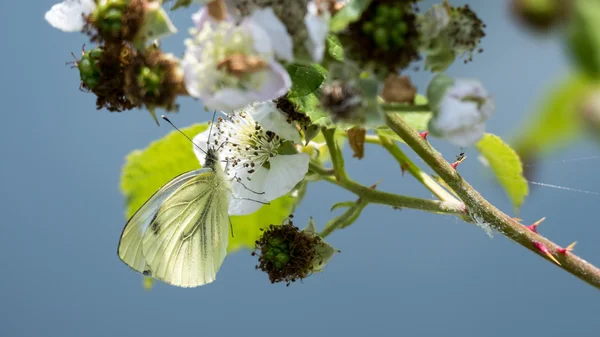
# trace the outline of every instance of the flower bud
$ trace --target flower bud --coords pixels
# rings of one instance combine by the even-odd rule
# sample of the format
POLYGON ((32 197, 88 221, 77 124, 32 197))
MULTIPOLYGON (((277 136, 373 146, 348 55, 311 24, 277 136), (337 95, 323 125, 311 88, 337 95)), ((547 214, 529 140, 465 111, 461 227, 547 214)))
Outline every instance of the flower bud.
POLYGON ((378 126, 383 124, 384 115, 382 110, 377 102, 378 95, 381 93, 382 86, 378 79, 369 74, 363 73, 361 74, 359 69, 352 65, 348 64, 335 64, 330 67, 329 75, 320 92, 320 102, 322 107, 330 114, 332 121, 342 127, 365 126, 378 126))
POLYGON ((340 39, 345 49, 345 54, 350 59, 358 63, 361 68, 370 68, 379 76, 384 77, 388 74, 407 67, 411 62, 419 59, 418 46, 419 35, 417 29, 414 0, 382 0, 380 1, 371 1, 358 20, 350 24, 345 31, 340 32, 340 39))
POLYGON ((429 123, 429 130, 432 135, 443 138, 460 147, 467 147, 472 145, 483 137, 485 126, 485 121, 493 114, 495 107, 492 99, 479 81, 473 80, 459 79, 455 80, 443 74, 439 74, 430 83, 427 90, 427 96, 433 115, 429 123))
POLYGON ((136 56, 131 66, 127 67, 125 81, 126 79, 125 88, 128 98, 136 105, 145 105, 149 110, 159 106, 169 111, 176 110, 177 107, 175 102, 178 95, 185 92, 183 81, 183 75, 178 61, 173 55, 162 53, 160 49, 155 47, 151 47, 136 56))
POLYGON ((312 217, 305 229, 301 231, 294 226, 290 217, 284 224, 278 226, 274 225, 270 225, 264 232, 261 238, 256 242, 256 246, 253 255, 258 255, 259 264, 255 267, 265 272, 269 275, 270 283, 284 282, 288 285, 298 279, 304 279, 314 272, 322 271, 325 265, 337 250, 320 238, 316 232, 316 227, 312 217))
POLYGON ((134 58, 135 52, 126 44, 107 44, 83 53, 82 58, 76 61, 75 63, 80 73, 81 82, 81 86, 95 94, 97 98, 96 104, 98 109, 105 108, 112 112, 118 112, 132 109, 138 105, 129 100, 125 94, 125 72, 132 62, 134 58))
POLYGON ((539 31, 546 31, 565 20, 570 11, 571 1, 559 0, 512 0, 511 7, 513 14, 516 18, 529 28, 539 31))
POLYGON ((435 72, 440 72, 446 70, 454 61, 456 56, 466 55, 465 63, 471 60, 473 52, 478 49, 480 52, 483 50, 478 48, 480 41, 485 35, 484 31, 485 25, 471 9, 468 5, 460 7, 452 7, 446 3, 432 6, 424 15, 418 17, 420 38, 420 50, 425 53, 425 68, 435 72))

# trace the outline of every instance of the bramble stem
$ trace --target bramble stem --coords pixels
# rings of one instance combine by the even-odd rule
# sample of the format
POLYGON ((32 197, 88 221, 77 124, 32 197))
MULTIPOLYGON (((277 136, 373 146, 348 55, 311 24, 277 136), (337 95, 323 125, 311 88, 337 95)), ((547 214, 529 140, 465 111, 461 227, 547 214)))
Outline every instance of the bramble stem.
POLYGON ((496 208, 485 199, 458 174, 442 156, 407 123, 399 116, 395 114, 387 114, 386 119, 387 125, 407 143, 454 191, 462 200, 466 206, 471 217, 477 222, 486 223, 499 232, 535 253, 552 262, 538 247, 542 244, 550 251, 560 264, 561 268, 600 290, 600 270, 596 267, 570 252, 565 254, 558 253, 559 246, 553 242, 529 230, 512 218, 496 208))
POLYGON ((386 205, 398 208, 418 209, 429 212, 462 216, 466 215, 464 205, 458 201, 440 201, 417 198, 379 191, 374 188, 365 186, 357 183, 347 178, 339 180, 331 177, 329 174, 330 170, 326 169, 315 163, 311 162, 308 167, 312 172, 320 175, 323 180, 339 186, 355 194, 360 198, 367 202, 386 205))
POLYGON ((379 135, 380 143, 398 162, 402 170, 406 170, 441 200, 446 201, 452 201, 459 202, 456 198, 442 187, 436 181, 423 171, 411 161, 395 142, 385 136, 379 135))
POLYGON ((323 128, 322 133, 325 139, 328 148, 330 153, 332 163, 336 178, 339 181, 348 179, 348 177, 344 167, 344 159, 341 150, 337 144, 335 140, 335 129, 329 129, 323 128))

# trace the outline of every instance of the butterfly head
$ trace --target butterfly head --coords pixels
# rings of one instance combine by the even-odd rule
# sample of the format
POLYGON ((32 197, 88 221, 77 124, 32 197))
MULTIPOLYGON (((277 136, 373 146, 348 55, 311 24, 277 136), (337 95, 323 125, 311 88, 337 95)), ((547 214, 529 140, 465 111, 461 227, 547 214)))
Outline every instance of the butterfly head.
POLYGON ((217 148, 209 147, 206 152, 204 167, 207 167, 213 169, 215 168, 219 161, 218 150, 217 148))

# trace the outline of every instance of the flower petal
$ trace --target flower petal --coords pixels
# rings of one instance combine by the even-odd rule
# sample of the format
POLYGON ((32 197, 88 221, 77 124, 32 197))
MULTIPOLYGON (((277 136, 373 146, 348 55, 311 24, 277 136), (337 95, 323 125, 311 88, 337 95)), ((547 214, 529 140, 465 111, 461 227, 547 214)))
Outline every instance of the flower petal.
POLYGON ((451 143, 457 146, 465 148, 470 146, 474 144, 479 141, 483 137, 485 130, 485 123, 480 123, 471 126, 470 128, 466 129, 457 130, 444 135, 444 138, 451 143))
POLYGON ((289 62, 293 62, 293 44, 292 39, 286 28, 276 15, 274 13, 271 7, 255 10, 250 17, 253 23, 261 27, 268 36, 271 42, 272 47, 275 54, 278 57, 289 62))
POLYGON ((208 129, 203 132, 197 135, 193 139, 193 144, 194 142, 193 149, 194 153, 202 166, 204 165, 205 158, 206 156, 206 152, 208 148, 208 140, 210 136, 210 129, 208 129))
POLYGON ((265 56, 273 56, 273 49, 272 42, 269 35, 262 27, 248 18, 241 23, 239 27, 249 32, 252 38, 253 42, 253 46, 256 52, 265 56))
POLYGON ((45 18, 48 23, 55 28, 59 29, 66 32, 79 32, 85 27, 84 15, 88 15, 92 13, 96 7, 95 0, 66 0, 61 3, 53 5, 50 10, 45 13, 45 18))
POLYGON ((288 73, 282 65, 274 61, 269 64, 269 69, 263 82, 257 93, 255 102, 262 102, 279 98, 287 93, 291 89, 292 81, 288 73))
POLYGON ((330 17, 329 12, 325 11, 325 14, 319 15, 317 6, 314 2, 308 3, 308 11, 305 16, 304 21, 309 37, 305 42, 305 46, 310 53, 314 62, 321 62, 324 54, 326 38, 329 32, 329 21, 330 17))
MULTIPOLYGON (((195 27, 199 30, 203 29, 205 23, 215 24, 219 22, 213 18, 208 12, 206 8, 207 7, 202 7, 202 8, 192 15, 192 20, 194 23, 195 27)), ((231 18, 228 16, 225 20, 227 21, 231 21, 231 18)), ((206 1, 206 3, 207 3, 211 1, 206 1)))
POLYGON ((253 213, 262 207, 264 202, 265 203, 273 199, 267 199, 264 194, 259 194, 264 190, 269 170, 263 167, 258 167, 250 177, 243 169, 236 172, 236 176, 241 179, 239 183, 234 179, 231 183, 232 194, 229 205, 229 215, 243 215, 253 213))
POLYGON ((218 110, 229 113, 247 106, 248 105, 257 101, 255 92, 234 88, 225 88, 213 93, 215 94, 205 93, 200 96, 206 108, 218 110))
POLYGON ((256 104, 245 110, 252 116, 255 121, 268 130, 274 132, 283 139, 292 141, 299 145, 302 141, 299 131, 293 125, 288 122, 286 117, 276 106, 276 104, 271 101, 256 104))
POLYGON ((270 160, 270 169, 266 178, 266 183, 264 187, 264 197, 268 200, 273 200, 290 192, 304 177, 308 171, 309 156, 305 153, 290 155, 280 155, 275 157, 270 160))

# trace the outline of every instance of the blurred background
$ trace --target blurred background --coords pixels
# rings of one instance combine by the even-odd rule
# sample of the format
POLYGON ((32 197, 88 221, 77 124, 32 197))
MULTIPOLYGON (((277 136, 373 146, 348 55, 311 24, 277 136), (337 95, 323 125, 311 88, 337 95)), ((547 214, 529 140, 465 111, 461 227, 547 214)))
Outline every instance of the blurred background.
MULTIPOLYGON (((0 1, 2 42, 0 85, 3 118, 0 135, 0 211, 3 216, 0 234, 0 336, 220 336, 303 336, 310 335, 353 336, 510 336, 596 336, 599 330, 600 297, 597 290, 496 233, 491 240, 481 229, 454 218, 370 205, 354 225, 327 238, 340 251, 323 272, 291 285, 270 285, 267 275, 254 270, 256 261, 246 249, 228 256, 215 283, 195 289, 182 289, 158 284, 149 292, 142 287, 142 278, 117 259, 116 248, 124 223, 124 201, 119 190, 120 169, 127 154, 172 131, 167 125, 156 126, 145 110, 122 112, 95 111, 95 96, 79 91, 79 74, 65 65, 87 40, 83 35, 63 33, 50 27, 42 17, 56 0, 0 1)), ((507 1, 467 1, 487 25, 482 52, 467 66, 458 61, 449 71, 450 76, 479 78, 496 99, 497 112, 488 123, 488 131, 512 140, 547 90, 570 71, 561 40, 531 34, 515 23, 507 1)), ((592 263, 600 264, 599 195, 532 186, 532 191, 518 215, 526 224, 547 216, 547 220, 538 228, 543 235, 565 246, 577 239, 576 252, 592 263)), ((586 139, 536 161, 534 181, 599 192, 600 149, 596 140, 586 139)), ((349 175, 366 185, 383 179, 379 189, 423 197, 431 195, 408 175, 403 178, 395 161, 383 150, 369 146, 362 161, 347 157, 349 175)), ((325 183, 310 184, 307 197, 296 212, 296 222, 303 225, 312 215, 321 227, 335 215, 329 212, 331 203, 354 198, 346 192, 325 183)), ((459 168, 461 174, 495 205, 512 215, 512 206, 492 176, 477 161, 475 148, 466 150, 469 157, 459 168)), ((164 41, 164 49, 181 57, 192 10, 179 10, 170 14, 181 33, 164 41)), ((196 101, 182 99, 180 113, 170 117, 180 127, 211 118, 196 101)), ((461 150, 434 139, 433 144, 451 161, 461 150)), ((423 71, 412 73, 414 82, 422 93, 432 75, 423 71)), ((433 2, 423 1, 420 8, 427 9, 433 2)))

